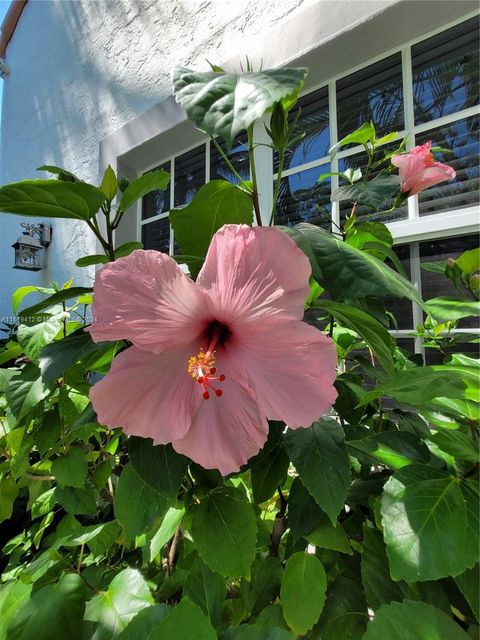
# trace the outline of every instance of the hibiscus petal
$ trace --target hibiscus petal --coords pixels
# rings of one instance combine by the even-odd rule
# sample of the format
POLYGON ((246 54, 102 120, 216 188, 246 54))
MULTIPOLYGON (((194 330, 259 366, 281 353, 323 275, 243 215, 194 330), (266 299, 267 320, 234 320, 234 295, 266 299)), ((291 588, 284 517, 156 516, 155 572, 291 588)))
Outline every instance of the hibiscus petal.
POLYGON ((99 422, 111 428, 120 427, 128 434, 151 438, 157 443, 165 444, 183 436, 190 426, 192 418, 201 403, 201 395, 196 382, 187 373, 187 358, 196 351, 198 345, 190 345, 179 350, 166 352, 156 355, 132 347, 121 353, 116 357, 108 374, 90 389, 90 399, 98 417, 99 422))
POLYGON ((410 191, 409 195, 414 195, 436 184, 454 179, 456 174, 453 168, 450 167, 441 163, 436 163, 431 166, 426 168, 415 177, 415 179, 410 186, 410 191))
POLYGON ((208 400, 204 400, 194 418, 188 432, 183 438, 172 442, 174 449, 178 452, 187 456, 204 467, 218 469, 224 476, 235 472, 262 448, 268 435, 268 424, 265 418, 260 412, 253 392, 245 376, 241 371, 225 353, 223 349, 218 349, 217 354, 218 371, 224 373, 226 377, 225 381, 217 385, 224 392, 220 398, 212 394, 208 400))
POLYGON ((332 340, 313 327, 299 321, 281 322, 273 320, 254 327, 249 331, 238 335, 236 342, 231 346, 234 354, 248 371, 261 408, 266 414, 268 419, 284 420, 290 428, 306 427, 323 415, 334 403, 337 393, 333 384, 335 380, 337 357, 335 346, 332 340))
POLYGON ((97 273, 94 288, 94 299, 92 310, 95 320, 89 329, 94 341, 128 339, 138 348, 158 353, 167 348, 173 348, 189 343, 205 329, 202 319, 205 315, 207 303, 204 295, 182 271, 171 257, 156 251, 135 251, 128 256, 106 265, 97 273))
POLYGON ((197 279, 198 286, 207 293, 211 301, 211 310, 216 319, 230 327, 246 322, 258 321, 264 318, 273 316, 300 320, 303 314, 304 303, 309 291, 308 283, 311 270, 307 257, 285 233, 277 229, 264 227, 251 228, 245 225, 225 225, 214 236, 208 251, 205 263, 197 279))

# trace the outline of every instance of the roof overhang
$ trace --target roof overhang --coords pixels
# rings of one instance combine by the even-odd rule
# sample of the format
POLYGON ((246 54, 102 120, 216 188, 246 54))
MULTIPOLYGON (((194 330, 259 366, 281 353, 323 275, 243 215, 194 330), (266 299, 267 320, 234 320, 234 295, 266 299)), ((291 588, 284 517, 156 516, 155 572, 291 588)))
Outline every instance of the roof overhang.
POLYGON ((5 58, 7 47, 12 37, 22 12, 28 0, 12 0, 9 8, 0 28, 1 31, 0 36, 0 58, 5 58))

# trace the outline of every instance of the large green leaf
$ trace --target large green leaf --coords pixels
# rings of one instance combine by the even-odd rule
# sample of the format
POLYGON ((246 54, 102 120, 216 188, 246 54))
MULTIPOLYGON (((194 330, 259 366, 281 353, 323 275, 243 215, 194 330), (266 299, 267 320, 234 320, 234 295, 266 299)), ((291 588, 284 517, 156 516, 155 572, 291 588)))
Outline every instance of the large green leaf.
POLYGON ((428 313, 436 320, 442 322, 454 321, 466 317, 480 315, 480 301, 475 301, 452 297, 445 296, 443 297, 437 297, 426 301, 426 308, 428 313))
POLYGON ((192 520, 192 536, 198 551, 205 563, 213 570, 224 576, 235 577, 249 577, 251 565, 254 557, 257 532, 255 514, 252 506, 247 500, 244 493, 239 489, 225 486, 215 489, 194 508, 192 520))
POLYGON ((237 627, 228 629, 221 635, 221 640, 295 640, 295 635, 290 631, 276 627, 270 627, 266 628, 258 625, 259 624, 243 624, 237 627))
POLYGON ((166 189, 170 180, 170 174, 162 169, 146 173, 130 183, 123 193, 120 201, 119 208, 122 211, 127 210, 135 201, 153 191, 166 189))
POLYGON ((413 462, 424 463, 428 462, 430 458, 430 452, 422 440, 413 434, 399 431, 385 431, 387 432, 373 434, 365 438, 357 440, 352 440, 347 442, 348 447, 353 448, 352 455, 358 455, 355 451, 360 451, 368 454, 368 458, 372 457, 374 462, 379 461, 392 469, 397 470, 413 462))
POLYGON ((14 619, 25 603, 29 599, 32 588, 32 584, 26 584, 19 580, 5 583, 0 588, 0 640, 8 640, 7 631, 10 622, 14 619))
POLYGON ((458 460, 463 460, 471 462, 480 462, 480 452, 477 444, 466 434, 458 430, 446 430, 444 429, 429 437, 431 440, 444 451, 453 456, 458 460))
POLYGON ((81 636, 81 627, 85 608, 86 588, 84 581, 77 574, 69 573, 63 575, 56 584, 44 586, 33 594, 29 601, 17 612, 9 627, 6 637, 10 640, 51 640, 55 637, 59 640, 79 640, 81 636))
POLYGON ((170 610, 169 614, 155 626, 151 633, 146 638, 146 640, 158 640, 162 639, 169 640, 217 640, 217 636, 208 618, 197 605, 192 603, 188 598, 182 598, 181 602, 170 610))
POLYGON ((217 625, 220 621, 222 612, 222 608, 226 593, 226 584, 224 579, 217 573, 213 571, 197 557, 184 585, 183 594, 194 604, 200 607, 205 615, 209 617, 213 625, 217 625))
POLYGON ((24 318, 28 318, 35 315, 40 311, 81 295, 92 292, 92 289, 87 287, 74 287, 62 290, 61 290, 33 305, 20 311, 19 313, 20 319, 24 318))
MULTIPOLYGON (((251 470, 251 480, 253 496, 256 502, 263 502, 269 499, 276 491, 278 486, 282 486, 286 478, 289 465, 289 459, 286 453, 280 431, 279 438, 273 445, 268 448, 266 455, 262 455, 256 464, 253 464, 251 470)), ((264 448, 269 445, 268 440, 264 448)), ((272 436, 269 435, 269 441, 272 436)))
POLYGON ((321 635, 315 636, 323 640, 362 640, 369 618, 365 596, 361 587, 354 579, 340 575, 329 585, 325 605, 319 623, 315 629, 319 631, 321 635))
POLYGON ((478 371, 471 367, 467 367, 448 365, 431 365, 433 366, 410 368, 396 373, 384 381, 373 390, 364 395, 361 404, 363 405, 384 395, 393 397, 398 401, 418 405, 425 404, 436 398, 462 399, 466 397, 474 400, 478 398, 475 391, 476 386, 478 390, 478 371), (472 390, 468 391, 471 385, 472 390))
POLYGON ((177 529, 180 524, 185 513, 185 509, 177 509, 171 506, 166 513, 158 529, 150 541, 150 561, 153 561, 161 553, 162 549, 174 535, 177 529))
POLYGON ((25 354, 33 362, 38 363, 40 353, 43 348, 54 340, 63 325, 69 317, 68 313, 64 312, 52 316, 45 321, 31 326, 21 324, 18 328, 17 333, 17 339, 25 354))
POLYGON ((175 236, 184 254, 194 256, 204 256, 215 232, 225 224, 252 224, 253 218, 253 206, 251 196, 242 188, 223 180, 213 180, 200 188, 189 204, 182 208, 171 210, 170 215, 170 220, 175 236))
POLYGON ((81 182, 66 182, 58 180, 27 180, 9 184, 0 187, 0 211, 19 215, 60 218, 71 218, 87 220, 94 216, 105 201, 105 196, 100 189, 92 185, 81 182))
POLYGON ((322 515, 320 522, 309 532, 305 533, 305 538, 312 544, 320 548, 329 549, 352 555, 353 553, 349 540, 345 531, 339 522, 333 525, 326 515, 322 515))
POLYGON ((462 493, 459 479, 443 471, 420 465, 412 464, 396 472, 386 483, 381 501, 381 515, 391 574, 394 580, 405 580, 409 582, 435 580, 451 575, 456 576, 474 565, 478 558, 478 536, 473 511, 479 507, 474 492, 462 493))
POLYGON ((455 582, 469 604, 477 620, 480 621, 480 603, 479 582, 478 577, 480 568, 478 564, 474 567, 455 577, 455 582))
POLYGON ((333 524, 336 524, 337 516, 343 507, 350 485, 350 464, 344 441, 344 434, 340 425, 334 420, 330 418, 322 418, 307 429, 288 430, 285 436, 285 440, 287 452, 301 479, 318 504, 328 515, 333 524))
POLYGON ((85 455, 81 449, 76 447, 70 449, 65 455, 57 458, 52 463, 52 473, 57 481, 60 485, 80 488, 84 486, 87 477, 88 467, 85 455))
POLYGON ((393 339, 385 327, 373 317, 361 310, 345 304, 329 301, 319 300, 317 305, 326 311, 336 319, 341 325, 354 331, 360 335, 370 347, 374 355, 388 374, 393 374, 395 369, 392 353, 394 343, 393 339))
POLYGON ((170 607, 164 604, 156 604, 143 609, 138 613, 134 617, 127 625, 125 629, 117 636, 118 640, 154 640, 154 635, 151 639, 150 634, 159 622, 163 620, 171 611, 170 607))
POLYGON ((0 479, 0 523, 11 518, 13 509, 13 506, 19 492, 19 488, 16 482, 11 477, 6 476, 0 479))
POLYGON ((11 378, 9 384, 6 394, 7 402, 13 414, 17 420, 21 419, 38 406, 41 401, 48 395, 49 391, 44 385, 40 376, 40 372, 37 367, 31 365, 26 368, 18 375, 11 378))
POLYGON ((48 295, 52 295, 56 291, 51 288, 46 288, 34 286, 23 286, 16 289, 12 295, 12 302, 13 312, 16 313, 20 304, 24 297, 34 292, 48 295))
POLYGON ((140 571, 130 568, 119 571, 110 583, 107 591, 99 594, 88 601, 85 614, 85 620, 99 623, 91 640, 109 640, 118 635, 141 610, 152 605, 154 601, 147 584, 140 571))
POLYGON ((310 260, 313 274, 318 283, 335 297, 341 299, 352 299, 370 296, 379 296, 392 295, 398 297, 405 297, 423 306, 423 302, 414 286, 407 280, 370 254, 349 245, 326 231, 308 223, 302 223, 293 228, 284 228, 285 232, 289 234, 310 260))
POLYGON ((271 109, 276 102, 283 101, 286 109, 301 89, 307 72, 304 68, 288 68, 242 73, 196 72, 180 66, 173 73, 173 91, 177 100, 185 109, 190 120, 194 122, 199 129, 213 136, 221 136, 230 148, 235 137, 263 116, 266 111, 271 109))
POLYGON ((369 623, 363 640, 404 640, 408 639, 415 640, 469 640, 470 636, 446 614, 442 611, 424 602, 406 600, 401 603, 395 603, 384 605, 377 611, 375 616, 369 623))
POLYGON ((243 580, 241 584, 241 594, 245 604, 245 617, 255 616, 279 596, 283 571, 282 564, 278 557, 268 556, 266 557, 258 557, 252 565, 250 581, 243 580))
POLYGON ((319 618, 324 605, 327 583, 325 571, 321 562, 313 555, 303 552, 298 552, 289 557, 286 564, 281 586, 281 600, 284 616, 290 628, 298 635, 303 635, 312 628, 319 618))
POLYGON ((302 482, 298 476, 293 481, 291 486, 288 503, 288 522, 291 533, 294 539, 302 537, 320 523, 324 515, 318 504, 302 482))
POLYGON ((332 199, 338 201, 343 201, 356 202, 375 209, 386 208, 400 191, 400 178, 396 175, 388 175, 380 174, 371 180, 366 182, 358 182, 339 187, 332 193, 332 199))
POLYGON ((129 455, 132 466, 143 481, 169 501, 172 502, 176 499, 179 488, 187 470, 189 459, 175 452, 171 445, 153 445, 152 439, 133 437, 129 441, 129 455))
POLYGON ((137 473, 130 462, 125 467, 120 476, 114 502, 115 515, 122 527, 126 544, 134 542, 136 537, 141 535, 150 527, 161 520, 168 507, 168 501, 148 485, 137 473))

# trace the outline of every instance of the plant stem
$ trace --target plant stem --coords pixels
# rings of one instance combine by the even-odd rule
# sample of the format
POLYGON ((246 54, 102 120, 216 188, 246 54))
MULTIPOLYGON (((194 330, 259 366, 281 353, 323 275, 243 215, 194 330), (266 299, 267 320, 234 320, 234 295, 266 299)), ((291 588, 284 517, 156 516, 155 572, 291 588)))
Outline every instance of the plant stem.
POLYGON ((210 136, 210 138, 218 152, 230 170, 233 174, 239 181, 242 186, 246 186, 244 180, 236 170, 226 154, 213 136, 210 136))
POLYGON ((282 177, 283 168, 285 156, 285 149, 283 148, 278 150, 279 156, 279 163, 278 168, 277 177, 274 190, 272 208, 269 222, 269 226, 272 226, 274 223, 276 208, 282 177))
POLYGON ((253 134, 253 124, 247 130, 248 141, 249 147, 249 157, 251 176, 252 181, 253 185, 252 190, 252 197, 255 214, 256 221, 258 226, 262 226, 261 214, 260 209, 258 195, 258 187, 254 155, 253 134))

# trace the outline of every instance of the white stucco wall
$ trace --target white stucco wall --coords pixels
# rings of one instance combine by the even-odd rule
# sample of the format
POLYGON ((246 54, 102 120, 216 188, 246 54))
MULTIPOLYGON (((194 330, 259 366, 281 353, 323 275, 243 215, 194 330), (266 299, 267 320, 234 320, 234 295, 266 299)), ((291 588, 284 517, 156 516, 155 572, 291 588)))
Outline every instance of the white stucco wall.
MULTIPOLYGON (((238 61, 251 51, 276 66, 296 57, 319 41, 329 42, 359 22, 368 22, 373 16, 401 3, 397 0, 30 0, 23 11, 6 56, 11 73, 4 81, 2 118, 0 183, 41 176, 34 169, 44 163, 63 166, 88 181, 98 182, 100 143, 155 106, 170 94, 170 77, 173 68, 179 64, 207 69, 206 58, 219 64, 236 57, 238 61), (298 36, 298 23, 305 26, 305 40, 298 36), (289 29, 289 24, 296 21, 297 31, 289 29)), ((75 259, 83 255, 97 252, 94 238, 82 223, 53 219, 53 242, 48 251, 47 268, 37 273, 12 270, 13 252, 11 245, 20 234, 20 222, 27 219, 1 214, 0 219, 0 317, 9 314, 11 293, 19 286, 30 284, 46 285, 51 280, 63 281, 73 274, 77 285, 90 284, 94 271, 74 268, 75 259)), ((346 59, 356 56, 353 64, 361 59, 361 52, 356 48, 346 59)), ((435 1, 431 3, 448 7, 451 3, 435 1)), ((324 59, 321 63, 327 68, 330 60, 324 59)), ((345 54, 345 44, 341 44, 341 54, 345 54)))

